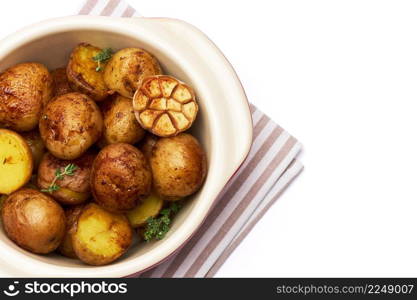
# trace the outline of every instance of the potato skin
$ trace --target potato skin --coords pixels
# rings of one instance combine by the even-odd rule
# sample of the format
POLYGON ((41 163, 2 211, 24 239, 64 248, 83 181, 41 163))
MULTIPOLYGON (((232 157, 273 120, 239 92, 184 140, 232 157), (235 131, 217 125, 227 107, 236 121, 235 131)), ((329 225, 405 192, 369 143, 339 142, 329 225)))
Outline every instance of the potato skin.
POLYGON ((64 236, 66 223, 64 211, 52 198, 47 195, 33 189, 24 188, 12 193, 5 201, 2 210, 2 221, 4 229, 8 237, 21 247, 33 253, 44 254, 54 251, 60 244, 64 236))
POLYGON ((115 95, 104 102, 100 107, 103 114, 104 128, 102 142, 105 145, 117 143, 123 143, 134 144, 140 141, 145 134, 145 130, 140 125, 136 119, 133 109, 132 100, 128 98, 119 95, 115 95))
POLYGON ((90 180, 92 192, 95 202, 112 212, 124 212, 134 208, 141 197, 145 197, 150 193, 152 180, 152 175, 147 161, 143 154, 136 148, 129 144, 120 143, 107 146, 100 151, 94 162, 90 180))
POLYGON ((0 127, 3 127, 18 131, 29 131, 37 127, 42 110, 45 104, 51 99, 52 93, 52 78, 49 72, 45 66, 39 63, 24 63, 16 65, 6 70, 0 74, 0 127))
MULTIPOLYGON (((108 89, 103 78, 103 71, 96 71, 97 66, 97 62, 93 60, 93 57, 100 53, 101 49, 86 43, 81 43, 73 49, 66 70, 68 79, 70 86, 73 90, 87 95, 96 101, 103 101, 108 95, 108 89)), ((100 64, 105 67, 105 61, 100 64)))
POLYGON ((66 223, 66 232, 64 237, 62 241, 57 250, 63 255, 70 258, 77 258, 77 256, 74 250, 72 242, 72 238, 71 234, 74 229, 76 223, 79 216, 83 210, 83 209, 85 205, 84 204, 80 204, 80 205, 71 206, 65 209, 66 223))
POLYGON ((88 151, 78 158, 73 160, 63 160, 55 157, 50 153, 45 154, 40 164, 38 172, 37 184, 40 189, 47 189, 55 177, 55 173, 58 168, 62 170, 70 163, 75 164, 77 168, 72 176, 64 176, 63 180, 58 180, 57 183, 59 185, 60 189, 49 194, 60 203, 66 205, 76 205, 85 202, 90 196, 90 175, 94 159, 96 155, 93 151, 88 151))
POLYGON ((126 217, 122 214, 112 213, 102 208, 94 203, 89 203, 80 214, 71 230, 71 235, 73 248, 78 258, 84 262, 91 265, 104 265, 112 262, 125 253, 132 243, 133 231, 126 217))
POLYGON ((45 145, 42 139, 38 130, 32 130, 34 131, 25 132, 21 134, 22 136, 26 141, 32 153, 33 161, 34 167, 33 165, 33 170, 37 170, 37 169, 44 154, 46 150, 45 145))
POLYGON ((79 93, 70 93, 55 98, 49 102, 45 108, 40 121, 39 126, 41 136, 48 150, 56 157, 67 160, 78 158, 93 144, 100 138, 103 130, 103 121, 101 113, 96 103, 87 96, 79 93))
POLYGON ((53 82, 53 97, 61 96, 62 95, 73 92, 73 91, 70 86, 69 83, 66 71, 66 67, 62 67, 54 70, 51 73, 52 78, 53 82))
POLYGON ((138 48, 124 48, 115 53, 106 65, 103 76, 106 84, 111 91, 116 92, 127 98, 132 98, 135 92, 145 78, 149 76, 162 74, 161 68, 156 58, 145 50, 138 48))
POLYGON ((207 172, 207 165, 205 152, 195 138, 189 134, 182 133, 177 136, 166 138, 160 138, 153 148, 150 161, 153 177, 153 187, 157 194, 164 199, 170 201, 176 201, 183 197, 193 194, 201 187, 207 172))

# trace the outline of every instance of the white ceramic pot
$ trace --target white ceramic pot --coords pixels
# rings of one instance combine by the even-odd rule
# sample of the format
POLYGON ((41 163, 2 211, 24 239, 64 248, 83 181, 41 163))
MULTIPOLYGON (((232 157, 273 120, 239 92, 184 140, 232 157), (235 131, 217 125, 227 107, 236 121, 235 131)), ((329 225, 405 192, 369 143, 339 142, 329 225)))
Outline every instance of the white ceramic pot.
POLYGON ((252 142, 252 121, 246 96, 239 80, 231 65, 215 45, 201 32, 193 26, 178 20, 162 18, 117 18, 82 16, 74 16, 48 20, 25 28, 11 35, 0 42, 0 71, 17 63, 31 61, 41 62, 52 68, 64 66, 68 59, 71 49, 80 42, 86 42, 102 47, 111 47, 115 49, 126 47, 141 47, 151 52, 157 57, 166 73, 171 74, 188 83, 195 89, 200 107, 199 115, 192 131, 201 142, 208 154, 208 175, 202 189, 189 200, 187 204, 176 217, 169 233, 163 240, 153 243, 136 245, 119 260, 107 266, 93 267, 53 254, 46 256, 35 255, 20 248, 6 237, 3 230, 0 231, 0 270, 9 276, 54 277, 121 277, 144 271, 159 263, 180 249, 200 226, 212 207, 219 193, 247 156, 252 142))

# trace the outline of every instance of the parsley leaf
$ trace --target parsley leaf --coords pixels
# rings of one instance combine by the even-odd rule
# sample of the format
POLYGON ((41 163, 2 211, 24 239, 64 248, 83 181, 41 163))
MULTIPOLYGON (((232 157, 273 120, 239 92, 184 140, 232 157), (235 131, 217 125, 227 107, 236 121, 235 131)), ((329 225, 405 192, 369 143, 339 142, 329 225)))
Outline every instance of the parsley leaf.
POLYGON ((102 64, 111 58, 113 54, 113 50, 110 48, 106 48, 104 49, 96 55, 92 57, 93 60, 97 62, 97 66, 95 70, 98 72, 102 70, 101 62, 102 64))
POLYGON ((148 218, 147 223, 144 234, 144 240, 148 242, 155 239, 160 240, 164 238, 167 233, 170 229, 171 220, 174 215, 180 210, 181 206, 178 203, 174 202, 169 207, 162 210, 161 211, 158 217, 154 218, 152 217, 148 218))

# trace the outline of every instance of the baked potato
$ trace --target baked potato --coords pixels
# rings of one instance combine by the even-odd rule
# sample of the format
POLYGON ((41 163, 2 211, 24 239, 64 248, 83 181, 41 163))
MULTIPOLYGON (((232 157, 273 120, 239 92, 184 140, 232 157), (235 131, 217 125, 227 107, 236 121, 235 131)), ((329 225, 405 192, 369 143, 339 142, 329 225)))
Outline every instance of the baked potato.
POLYGON ((7 236, 19 246, 33 253, 44 254, 54 251, 60 244, 64 237, 66 224, 64 210, 51 197, 36 190, 24 188, 17 191, 8 196, 3 205, 1 216, 4 229, 7 236))
POLYGON ((158 215, 163 206, 164 202, 161 198, 154 194, 151 194, 140 202, 134 209, 127 212, 127 216, 131 226, 134 228, 139 227, 145 225, 147 220, 152 217, 154 217, 158 215))
POLYGON ((116 92, 125 97, 132 98, 135 92, 145 78, 149 76, 162 74, 161 68, 156 58, 145 50, 138 48, 124 48, 114 54, 105 67, 103 77, 107 86, 112 92, 116 92))
POLYGON ((8 128, 17 131, 29 131, 37 127, 42 110, 44 106, 50 99, 52 95, 52 78, 47 68, 43 65, 39 63, 24 63, 13 66, 0 74, 0 127, 8 128))
POLYGON ((153 177, 153 187, 157 194, 165 200, 171 201, 175 201, 192 194, 200 188, 206 175, 207 169, 206 154, 196 139, 191 134, 182 133, 174 137, 161 138, 154 144, 150 161, 153 177))
POLYGON ((22 136, 8 129, 0 129, 0 194, 9 194, 24 186, 31 178, 33 167, 33 159, 31 150, 28 144, 22 136))
POLYGON ((105 265, 115 260, 127 251, 132 242, 133 232, 126 217, 122 214, 112 213, 91 202, 83 210, 80 214, 71 231, 72 243, 76 256, 84 262, 91 265, 105 265))
POLYGON ((139 199, 145 197, 150 193, 152 180, 152 175, 147 161, 143 154, 136 148, 129 144, 120 143, 108 145, 101 150, 94 161, 91 176, 91 189, 95 202, 110 211, 117 212, 125 212, 132 209, 136 206, 139 199))
POLYGON ((54 70, 51 73, 52 78, 53 82, 53 97, 61 96, 62 95, 73 92, 73 91, 70 86, 69 83, 66 71, 66 67, 62 67, 54 70))
POLYGON ((50 195, 60 203, 66 205, 74 205, 82 203, 89 199, 91 194, 90 189, 90 176, 95 154, 93 151, 88 151, 78 158, 73 160, 63 160, 55 157, 50 153, 45 154, 40 164, 38 172, 37 184, 40 189, 47 190, 55 179, 57 170, 64 170, 67 165, 72 164, 76 166, 76 168, 72 175, 66 175, 60 180, 56 180, 56 184, 60 187, 56 190, 50 191, 50 195))
POLYGON ((92 145, 100 138, 103 130, 103 121, 101 113, 96 103, 87 96, 80 93, 68 93, 55 98, 48 103, 44 110, 39 124, 40 134, 48 150, 56 157, 67 160, 78 158, 92 145))
POLYGON ((38 167, 43 156, 45 152, 45 146, 43 141, 38 130, 32 130, 34 131, 25 132, 21 134, 23 138, 24 138, 31 150, 33 159, 33 170, 37 170, 38 167))
POLYGON ((134 144, 138 142, 143 138, 145 131, 137 121, 133 111, 132 100, 128 98, 119 95, 115 95, 107 100, 100 106, 103 114, 104 128, 101 145, 105 145, 117 143, 123 143, 134 144))
POLYGON ((108 89, 104 81, 102 68, 105 66, 106 62, 101 62, 99 67, 98 62, 93 59, 103 51, 99 48, 86 43, 81 43, 73 49, 66 70, 67 76, 70 86, 73 90, 87 95, 96 101, 104 100, 108 95, 108 89))
POLYGON ((77 221, 79 216, 83 210, 84 206, 84 204, 79 205, 71 206, 65 209, 66 223, 66 232, 64 237, 61 243, 58 248, 58 252, 62 254, 64 256, 71 258, 77 258, 77 256, 74 250, 72 242, 72 237, 71 233, 74 229, 74 225, 75 225, 77 221))

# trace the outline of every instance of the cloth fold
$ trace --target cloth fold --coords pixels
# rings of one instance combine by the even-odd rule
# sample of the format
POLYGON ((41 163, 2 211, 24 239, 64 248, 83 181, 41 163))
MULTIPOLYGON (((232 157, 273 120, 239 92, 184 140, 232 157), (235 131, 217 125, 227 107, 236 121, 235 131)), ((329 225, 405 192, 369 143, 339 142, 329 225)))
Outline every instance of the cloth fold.
MULTIPOLYGON (((133 274, 132 277, 213 277, 234 250, 279 197, 285 189, 303 169, 302 164, 296 159, 302 148, 300 142, 253 105, 250 105, 253 122, 253 144, 247 158, 241 167, 224 188, 217 200, 216 204, 203 224, 197 232, 183 248, 163 263, 142 274, 133 274)), ((87 15, 97 15, 119 17, 128 17, 139 16, 135 9, 123 0, 86 0, 78 11, 78 14, 87 15)))

